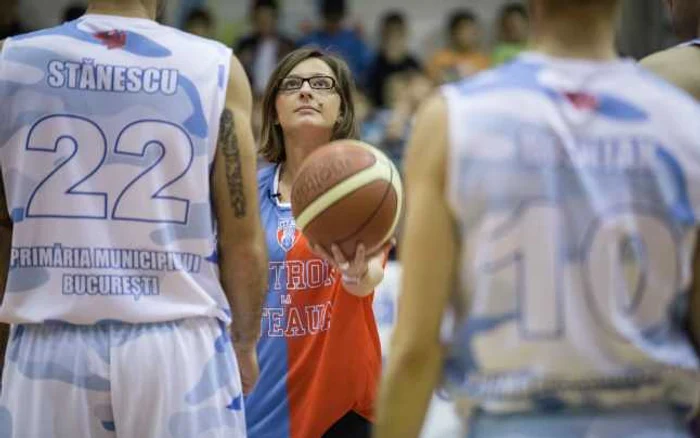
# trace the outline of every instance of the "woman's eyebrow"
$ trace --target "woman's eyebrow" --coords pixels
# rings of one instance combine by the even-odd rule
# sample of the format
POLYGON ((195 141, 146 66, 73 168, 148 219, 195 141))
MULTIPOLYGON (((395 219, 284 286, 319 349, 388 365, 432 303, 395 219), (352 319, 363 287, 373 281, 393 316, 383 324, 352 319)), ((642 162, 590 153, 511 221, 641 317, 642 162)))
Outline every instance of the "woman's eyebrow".
POLYGON ((298 78, 307 78, 319 76, 329 77, 334 78, 334 76, 330 74, 326 73, 318 72, 316 73, 312 73, 303 76, 298 74, 291 74, 285 77, 287 77, 287 78, 291 77, 298 78))

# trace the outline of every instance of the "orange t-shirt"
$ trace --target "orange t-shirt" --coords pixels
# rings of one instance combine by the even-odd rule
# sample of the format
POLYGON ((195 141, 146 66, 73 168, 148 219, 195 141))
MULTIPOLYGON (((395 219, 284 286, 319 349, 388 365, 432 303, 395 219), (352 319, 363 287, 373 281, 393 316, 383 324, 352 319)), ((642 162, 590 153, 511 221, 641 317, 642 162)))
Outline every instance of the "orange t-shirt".
POLYGON ((460 52, 450 49, 442 49, 435 53, 427 65, 427 70, 430 77, 437 83, 443 83, 455 81, 475 74, 490 67, 490 59, 484 54, 476 51, 468 52, 460 52))
POLYGON ((289 205, 279 204, 271 194, 277 192, 277 174, 275 166, 259 171, 258 180, 262 218, 265 226, 269 257, 269 287, 262 318, 262 335, 258 348, 261 376, 253 393, 247 397, 245 404, 248 433, 251 438, 318 438, 349 411, 354 411, 371 421, 381 370, 380 342, 372 308, 373 296, 358 298, 344 290, 338 274, 325 262, 312 253, 305 238, 296 228, 289 205))

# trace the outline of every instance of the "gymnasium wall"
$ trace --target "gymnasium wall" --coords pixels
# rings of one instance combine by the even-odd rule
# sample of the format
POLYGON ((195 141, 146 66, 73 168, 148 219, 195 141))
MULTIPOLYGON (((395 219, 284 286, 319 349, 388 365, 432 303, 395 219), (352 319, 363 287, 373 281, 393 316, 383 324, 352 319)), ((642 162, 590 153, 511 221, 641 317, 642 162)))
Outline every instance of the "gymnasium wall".
MULTIPOLYGON (((483 19, 487 33, 498 10, 508 0, 442 0, 438 2, 430 2, 423 0, 349 0, 350 20, 362 24, 370 41, 374 42, 377 24, 383 12, 394 7, 405 11, 412 25, 411 41, 416 51, 420 52, 437 44, 442 36, 442 26, 445 18, 454 7, 470 7, 483 19)), ((168 8, 167 21, 171 24, 178 24, 181 6, 188 7, 199 4, 206 4, 214 11, 218 21, 219 32, 222 39, 228 40, 248 30, 247 18, 250 0, 168 0, 168 8)), ((65 7, 76 2, 76 0, 20 0, 20 14, 29 27, 34 28, 48 27, 57 23, 65 7)), ((289 34, 294 35, 299 33, 300 25, 305 21, 313 22, 316 18, 316 0, 281 0, 283 29, 289 34)))
MULTIPOLYGON (((485 29, 484 43, 488 45, 493 35, 493 24, 499 8, 509 0, 443 0, 439 2, 420 0, 349 0, 351 21, 361 24, 370 42, 375 43, 377 23, 384 11, 393 8, 405 10, 411 24, 411 47, 419 54, 427 54, 442 42, 444 20, 452 9, 458 7, 471 7, 481 18, 485 29)), ((620 28, 620 47, 623 53, 638 58, 676 42, 670 35, 670 26, 661 0, 624 0, 624 12, 620 28)), ((249 29, 248 10, 250 0, 166 0, 168 4, 166 22, 175 26, 180 23, 183 11, 193 6, 205 4, 214 11, 218 22, 219 38, 225 42, 231 42, 249 29)), ((59 22, 64 7, 82 0, 19 0, 21 17, 29 27, 35 29, 52 26, 59 22)), ((282 7, 282 27, 288 34, 298 35, 301 23, 315 21, 315 0, 280 0, 282 7)))

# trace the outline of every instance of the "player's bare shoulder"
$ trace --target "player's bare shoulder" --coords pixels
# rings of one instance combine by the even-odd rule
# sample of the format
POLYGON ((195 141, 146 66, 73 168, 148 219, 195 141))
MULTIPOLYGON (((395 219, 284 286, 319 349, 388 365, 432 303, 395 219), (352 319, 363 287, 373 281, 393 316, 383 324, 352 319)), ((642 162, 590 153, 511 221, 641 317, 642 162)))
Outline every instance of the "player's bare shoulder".
POLYGON ((697 76, 697 71, 700 71, 700 47, 692 46, 685 46, 681 47, 676 47, 653 54, 639 62, 643 67, 665 80, 684 90, 700 101, 700 77, 697 76))

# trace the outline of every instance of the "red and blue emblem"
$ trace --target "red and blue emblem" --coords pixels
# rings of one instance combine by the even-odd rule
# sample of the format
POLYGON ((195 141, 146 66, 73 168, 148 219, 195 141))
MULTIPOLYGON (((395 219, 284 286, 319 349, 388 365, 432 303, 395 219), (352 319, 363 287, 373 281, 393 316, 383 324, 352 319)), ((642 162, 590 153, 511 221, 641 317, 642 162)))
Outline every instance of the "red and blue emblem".
POLYGON ((277 237, 277 241, 280 247, 287 253, 295 244, 298 240, 301 233, 299 229, 297 229, 295 222, 293 218, 281 218, 278 220, 277 237))

